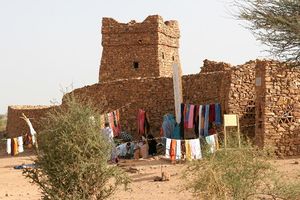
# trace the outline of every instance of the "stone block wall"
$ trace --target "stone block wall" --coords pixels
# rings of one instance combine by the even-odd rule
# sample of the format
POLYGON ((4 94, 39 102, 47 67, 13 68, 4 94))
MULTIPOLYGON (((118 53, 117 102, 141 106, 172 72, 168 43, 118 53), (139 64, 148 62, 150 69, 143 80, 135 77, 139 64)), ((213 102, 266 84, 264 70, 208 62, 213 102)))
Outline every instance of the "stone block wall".
POLYGON ((158 136, 162 122, 164 114, 169 113, 174 113, 174 109, 173 82, 172 78, 163 78, 132 79, 97 84, 74 90, 73 93, 76 99, 83 102, 90 102, 101 114, 110 112, 119 109, 120 113, 120 118, 122 129, 130 132, 135 136, 137 136, 137 119, 138 109, 144 109, 148 114, 153 135, 158 136))
POLYGON ((103 82, 142 77, 172 77, 172 63, 176 62, 180 64, 178 51, 179 45, 179 39, 180 35, 178 23, 175 21, 163 21, 162 17, 155 15, 146 18, 143 22, 139 23, 135 22, 134 20, 126 24, 117 22, 117 21, 111 18, 103 18, 102 25, 102 44, 103 48, 99 76, 99 82, 103 82))
POLYGON ((28 126, 24 120, 20 118, 23 112, 28 118, 29 118, 34 128, 37 132, 41 130, 43 125, 39 123, 42 118, 46 116, 47 113, 53 109, 57 108, 56 107, 50 106, 10 106, 8 107, 7 118, 7 124, 6 131, 9 137, 14 137, 26 134, 26 133, 30 133, 29 130, 28 126))
POLYGON ((186 75, 182 77, 183 83, 183 98, 185 103, 189 103, 193 104, 200 105, 215 103, 220 103, 222 108, 223 112, 228 112, 227 106, 228 100, 228 95, 230 84, 231 68, 229 64, 224 63, 205 60, 200 72, 201 73, 190 75, 186 75))
POLYGON ((278 155, 300 155, 300 68, 287 66, 284 64, 274 61, 260 61, 256 67, 256 85, 257 103, 256 110, 257 116, 256 120, 257 124, 256 131, 256 139, 261 146, 274 146, 278 155))
POLYGON ((251 61, 242 65, 233 67, 231 69, 231 73, 229 90, 228 95, 227 110, 229 114, 239 114, 240 129, 241 133, 246 136, 253 139, 255 135, 255 98, 256 100, 255 91, 255 71, 256 61, 251 61))

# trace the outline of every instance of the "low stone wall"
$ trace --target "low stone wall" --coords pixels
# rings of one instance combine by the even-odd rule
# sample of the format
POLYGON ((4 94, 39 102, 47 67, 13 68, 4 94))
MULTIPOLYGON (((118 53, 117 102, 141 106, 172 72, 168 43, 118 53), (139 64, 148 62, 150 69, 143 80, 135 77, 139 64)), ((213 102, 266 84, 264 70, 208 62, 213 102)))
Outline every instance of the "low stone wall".
POLYGON ((42 126, 43 125, 39 123, 42 118, 45 117, 48 112, 55 108, 56 107, 50 106, 10 106, 8 107, 7 120, 7 124, 6 131, 8 135, 8 137, 14 137, 22 135, 29 133, 29 129, 28 126, 24 120, 20 118, 23 112, 28 118, 29 118, 35 130, 38 132, 41 130, 42 126))

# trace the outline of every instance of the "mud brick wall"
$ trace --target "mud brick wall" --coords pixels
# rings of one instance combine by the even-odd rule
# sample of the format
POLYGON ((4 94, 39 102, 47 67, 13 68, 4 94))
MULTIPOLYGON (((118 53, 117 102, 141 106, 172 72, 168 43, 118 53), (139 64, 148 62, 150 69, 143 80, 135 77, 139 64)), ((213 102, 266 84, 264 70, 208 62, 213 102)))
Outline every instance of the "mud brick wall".
POLYGON ((252 139, 255 135, 255 98, 256 100, 255 93, 255 71, 256 61, 251 61, 239 66, 232 67, 231 72, 231 77, 228 96, 228 110, 227 108, 228 113, 237 114, 239 115, 240 125, 241 129, 240 130, 242 134, 252 139))
POLYGON ((110 112, 119 109, 120 113, 120 118, 122 129, 130 132, 133 136, 137 137, 137 119, 138 109, 144 109, 148 114, 150 122, 151 130, 154 136, 158 136, 162 122, 164 114, 169 113, 174 113, 174 104, 173 85, 172 78, 148 78, 146 79, 131 79, 91 85, 83 88, 77 89, 72 92, 77 99, 82 102, 91 102, 93 105, 101 114, 110 112))
POLYGON ((178 51, 179 45, 179 39, 180 35, 179 28, 177 21, 164 21, 159 15, 154 15, 146 18, 143 22, 139 23, 135 22, 134 20, 128 23, 120 23, 111 18, 103 18, 102 23, 102 44, 103 48, 99 76, 99 82, 115 81, 116 80, 143 77, 172 77, 172 63, 176 62, 180 64, 178 51))
POLYGON ((258 80, 256 85, 258 98, 257 115, 257 123, 258 125, 256 129, 257 134, 257 138, 263 146, 274 146, 277 154, 285 156, 300 155, 300 68, 287 66, 281 63, 273 61, 261 61, 256 68, 256 75, 258 79, 261 79, 261 85, 259 80, 258 80))
POLYGON ((56 108, 57 107, 47 106, 10 106, 8 107, 7 118, 7 124, 6 131, 8 135, 8 137, 14 137, 26 134, 26 133, 30 133, 29 128, 25 121, 24 120, 20 118, 23 112, 28 118, 29 118, 35 130, 38 132, 42 129, 42 124, 39 123, 42 118, 45 117, 48 112, 56 108))

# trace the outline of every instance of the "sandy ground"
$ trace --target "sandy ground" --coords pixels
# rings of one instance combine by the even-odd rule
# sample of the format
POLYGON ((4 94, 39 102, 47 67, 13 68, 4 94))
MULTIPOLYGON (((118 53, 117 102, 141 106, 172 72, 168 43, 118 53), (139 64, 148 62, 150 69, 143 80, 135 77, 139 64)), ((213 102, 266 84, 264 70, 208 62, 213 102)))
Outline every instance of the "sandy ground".
MULTIPOLYGON (((138 200, 147 199, 159 199, 168 200, 183 199, 185 200, 194 199, 191 193, 183 189, 184 180, 181 176, 181 172, 188 165, 182 164, 171 165, 169 162, 162 159, 157 160, 153 159, 146 159, 148 160, 131 161, 133 160, 123 161, 119 164, 125 169, 134 168, 133 172, 127 172, 132 179, 129 191, 120 190, 111 198, 115 200, 134 199, 138 200), (159 176, 161 172, 161 167, 163 171, 167 171, 171 176, 171 180, 164 182, 154 182, 153 180, 155 176, 159 176)), ((21 154, 15 158, 4 154, 3 149, 0 153, 0 200, 16 200, 25 199, 36 200, 40 199, 40 194, 37 186, 30 184, 29 181, 22 176, 22 170, 16 170, 12 168, 16 165, 32 163, 33 154, 29 152, 21 154)), ((292 158, 294 159, 279 160, 271 161, 287 178, 295 180, 300 178, 300 164, 295 164, 296 162, 300 163, 300 158, 292 158)))

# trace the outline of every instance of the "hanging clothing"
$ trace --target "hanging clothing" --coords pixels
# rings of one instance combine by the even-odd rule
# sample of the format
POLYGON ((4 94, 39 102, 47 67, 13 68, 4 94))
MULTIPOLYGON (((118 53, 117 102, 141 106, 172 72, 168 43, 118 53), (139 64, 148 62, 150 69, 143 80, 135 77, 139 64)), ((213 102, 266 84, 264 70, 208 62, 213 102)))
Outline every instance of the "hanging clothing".
POLYGON ((208 136, 209 134, 208 135, 209 123, 209 115, 210 105, 208 104, 206 105, 205 106, 205 112, 204 127, 204 136, 208 136))
POLYGON ((36 132, 33 127, 31 122, 27 117, 25 120, 27 123, 29 127, 31 136, 32 144, 34 145, 36 142, 36 132))
POLYGON ((177 124, 176 124, 174 129, 172 139, 180 139, 180 126, 177 124))
POLYGON ((193 128, 194 122, 194 108, 195 106, 194 105, 190 105, 189 111, 188 124, 187 128, 193 128))
POLYGON ((181 114, 180 129, 180 138, 183 139, 184 139, 184 108, 185 106, 182 102, 181 107, 181 114))
POLYGON ((203 107, 201 104, 199 107, 199 120, 198 129, 199 133, 198 131, 199 136, 202 135, 203 125, 202 127, 203 122, 202 124, 203 116, 202 118, 203 111, 202 113, 203 107))
POLYGON ((174 134, 175 125, 176 123, 175 118, 173 114, 166 114, 165 116, 164 114, 162 127, 163 131, 163 136, 167 138, 172 138, 173 132, 174 134))
POLYGON ((215 116, 216 114, 215 119, 215 124, 217 125, 221 125, 221 105, 218 103, 216 103, 215 106, 215 116))
POLYGON ((195 133, 197 138, 199 138, 199 106, 197 105, 195 105, 194 110, 194 131, 195 133))
POLYGON ((181 140, 176 140, 176 160, 180 160, 181 158, 182 153, 181 150, 181 140))
POLYGON ((17 138, 18 142, 18 152, 20 153, 24 152, 23 143, 23 138, 24 137, 20 136, 17 138))
POLYGON ((189 114, 190 110, 190 106, 188 103, 186 106, 185 104, 184 111, 184 128, 188 128, 189 114))
POLYGON ((11 143, 11 155, 14 156, 18 154, 18 142, 17 138, 12 138, 11 143))
POLYGON ((139 135, 143 135, 144 133, 144 129, 145 115, 145 111, 144 111, 141 109, 139 109, 138 114, 138 131, 139 135))
POLYGON ((192 159, 192 153, 191 155, 192 152, 191 151, 190 140, 185 140, 185 145, 186 155, 186 159, 189 161, 193 160, 192 159))
POLYGON ((189 141, 191 142, 190 143, 191 149, 192 159, 201 159, 202 157, 200 142, 200 140, 198 139, 193 139, 189 141))
POLYGON ((217 134, 213 135, 212 135, 205 137, 206 142, 209 144, 210 148, 210 152, 213 153, 217 150, 217 146, 216 143, 217 145, 216 139, 217 141, 216 135, 217 134))
POLYGON ((210 104, 209 107, 209 122, 210 124, 214 122, 215 122, 215 104, 210 104))
POLYGON ((170 158, 170 154, 171 144, 171 139, 167 138, 166 139, 166 156, 165 154, 166 158, 170 158))
POLYGON ((7 139, 6 144, 6 150, 7 154, 11 154, 11 149, 12 151, 11 146, 11 139, 7 139))
POLYGON ((174 139, 171 140, 170 151, 170 158, 173 162, 175 160, 176 156, 176 140, 174 139))

